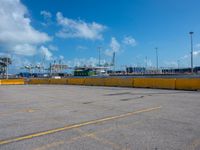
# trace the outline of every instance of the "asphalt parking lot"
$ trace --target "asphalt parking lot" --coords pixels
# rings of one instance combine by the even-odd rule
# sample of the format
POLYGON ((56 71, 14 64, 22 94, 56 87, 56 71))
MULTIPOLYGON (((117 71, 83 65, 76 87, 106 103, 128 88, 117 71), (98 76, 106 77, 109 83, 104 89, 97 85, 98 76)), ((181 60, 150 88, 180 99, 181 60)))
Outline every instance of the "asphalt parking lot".
POLYGON ((71 150, 200 150, 200 92, 196 91, 180 91, 170 90, 148 89, 130 88, 108 87, 82 86, 58 85, 21 85, 19 86, 0 86, 0 149, 35 150, 52 150, 56 149, 71 150))

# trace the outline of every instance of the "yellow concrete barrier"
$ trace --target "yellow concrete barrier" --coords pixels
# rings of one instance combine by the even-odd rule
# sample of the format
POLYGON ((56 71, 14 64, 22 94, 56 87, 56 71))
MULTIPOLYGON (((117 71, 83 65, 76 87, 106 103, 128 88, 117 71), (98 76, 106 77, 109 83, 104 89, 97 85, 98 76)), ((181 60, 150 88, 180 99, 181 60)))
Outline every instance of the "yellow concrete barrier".
POLYGON ((104 86, 105 84, 104 78, 86 78, 84 84, 85 85, 90 86, 88 85, 95 86, 104 86))
POLYGON ((134 82, 133 78, 105 78, 105 86, 111 86, 126 87, 133 87, 133 80, 134 82))
POLYGON ((115 77, 117 78, 76 78, 56 79, 31 79, 26 82, 24 79, 4 79, 0 80, 0 85, 14 85, 21 84, 21 85, 26 83, 29 84, 59 84, 78 85, 82 85, 101 86, 107 86, 126 87, 146 88, 172 89, 183 90, 200 90, 200 78, 176 78, 178 79, 172 78, 119 78, 115 77))
POLYGON ((155 84, 153 88, 166 89, 175 89, 175 85, 176 79, 174 78, 156 78, 155 80, 155 84))
POLYGON ((49 84, 50 82, 50 80, 48 79, 30 79, 28 82, 28 84, 49 84))
POLYGON ((132 78, 118 78, 118 79, 117 83, 118 81, 118 86, 121 87, 133 87, 134 83, 134 79, 132 78))
POLYGON ((118 79, 116 78, 105 78, 105 86, 112 86, 110 87, 114 86, 118 86, 118 79))
POLYGON ((134 81, 134 87, 143 88, 152 88, 167 89, 175 89, 175 83, 176 79, 172 78, 135 78, 134 81))
POLYGON ((156 79, 150 78, 135 78, 134 81, 134 87, 139 88, 150 88, 154 87, 154 86, 155 82, 154 84, 155 80, 156 79))
POLYGON ((177 78, 176 80, 176 84, 175 89, 180 90, 200 90, 200 79, 196 78, 190 78, 192 79, 188 78, 187 79, 185 78, 177 78))
POLYGON ((68 78, 67 80, 67 84, 72 85, 84 85, 85 79, 86 78, 68 78))
POLYGON ((24 79, 3 79, 0 81, 1 85, 23 85, 25 83, 24 79))
POLYGON ((67 79, 49 79, 49 84, 58 84, 62 85, 67 84, 67 79))

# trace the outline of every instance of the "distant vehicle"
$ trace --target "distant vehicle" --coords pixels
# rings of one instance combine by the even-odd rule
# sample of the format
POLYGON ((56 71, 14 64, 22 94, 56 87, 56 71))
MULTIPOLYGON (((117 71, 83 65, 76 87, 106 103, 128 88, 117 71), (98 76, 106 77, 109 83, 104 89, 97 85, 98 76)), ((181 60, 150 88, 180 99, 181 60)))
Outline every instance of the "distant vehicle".
POLYGON ((103 75, 107 75, 107 69, 110 67, 104 67, 99 66, 95 67, 76 67, 74 71, 74 76, 92 76, 103 75))
POLYGON ((59 76, 52 76, 53 79, 61 79, 61 77, 59 76))
MULTIPOLYGON (((174 68, 170 69, 163 69, 162 72, 166 74, 168 73, 171 74, 169 73, 183 74, 190 74, 191 72, 191 68, 178 68, 172 69, 174 68)), ((199 73, 200 71, 200 67, 195 67, 194 69, 194 73, 199 73)))
POLYGON ((20 73, 16 76, 23 78, 45 78, 49 77, 49 74, 45 73, 32 73, 26 72, 22 72, 20 73))
POLYGON ((25 78, 29 78, 33 75, 31 73, 27 72, 22 72, 17 75, 19 77, 25 78))
POLYGON ((87 68, 76 68, 74 71, 74 76, 92 76, 96 75, 94 70, 87 68))

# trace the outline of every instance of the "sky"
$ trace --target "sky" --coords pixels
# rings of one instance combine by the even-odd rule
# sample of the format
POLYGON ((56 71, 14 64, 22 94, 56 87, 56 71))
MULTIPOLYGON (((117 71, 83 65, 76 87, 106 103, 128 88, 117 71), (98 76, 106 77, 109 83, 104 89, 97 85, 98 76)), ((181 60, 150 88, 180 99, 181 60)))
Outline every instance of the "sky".
POLYGON ((111 63, 113 52, 116 52, 116 65, 118 69, 123 69, 127 66, 156 67, 156 52, 155 48, 158 48, 159 67, 190 67, 190 37, 189 32, 193 30, 194 50, 194 66, 200 66, 200 0, 106 0, 0 0, 0 56, 10 56, 13 60, 13 68, 18 69, 26 65, 47 64, 60 61, 72 67, 77 66, 90 65, 94 66, 98 65, 99 49, 100 47, 101 64, 111 63))

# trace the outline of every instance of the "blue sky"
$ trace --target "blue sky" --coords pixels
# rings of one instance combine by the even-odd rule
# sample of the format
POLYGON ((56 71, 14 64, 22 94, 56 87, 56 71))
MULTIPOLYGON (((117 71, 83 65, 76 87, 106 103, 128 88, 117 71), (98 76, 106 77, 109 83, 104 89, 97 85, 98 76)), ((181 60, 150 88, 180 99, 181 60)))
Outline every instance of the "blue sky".
POLYGON ((62 63, 66 63, 70 66, 81 65, 96 65, 98 62, 98 52, 97 47, 101 46, 101 53, 102 63, 110 62, 112 58, 112 53, 116 51, 116 62, 119 69, 125 66, 145 66, 147 56, 147 61, 148 67, 155 67, 155 47, 158 47, 159 57, 159 67, 177 67, 177 61, 180 60, 180 66, 185 67, 190 65, 190 42, 189 31, 194 31, 194 64, 200 66, 200 1, 196 0, 104 0, 20 0, 0 0, 0 13, 3 18, 0 24, 0 55, 11 55, 18 65, 26 65, 35 63, 41 63, 41 59, 47 64, 56 60, 62 59, 62 63))

